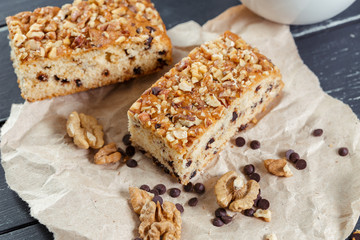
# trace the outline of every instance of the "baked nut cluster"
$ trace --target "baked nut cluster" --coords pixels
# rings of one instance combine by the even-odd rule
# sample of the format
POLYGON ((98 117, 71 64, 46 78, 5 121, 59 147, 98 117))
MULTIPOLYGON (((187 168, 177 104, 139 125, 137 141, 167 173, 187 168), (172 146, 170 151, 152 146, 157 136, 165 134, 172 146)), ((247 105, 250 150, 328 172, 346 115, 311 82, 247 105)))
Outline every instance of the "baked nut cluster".
POLYGON ((170 147, 178 152, 183 152, 204 134, 205 130, 221 118, 225 109, 253 84, 271 72, 279 72, 278 68, 271 63, 269 59, 259 53, 257 49, 253 48, 238 36, 230 32, 225 32, 219 39, 205 43, 193 50, 150 88, 132 105, 128 113, 130 117, 146 128, 150 128, 155 135, 163 139, 170 147))
POLYGON ((58 7, 46 7, 37 9, 33 12, 23 12, 11 17, 5 18, 9 28, 10 37, 14 43, 13 47, 16 55, 22 61, 27 61, 39 58, 47 58, 52 59, 66 55, 72 55, 92 49, 115 44, 119 45, 129 41, 134 42, 145 43, 149 48, 153 39, 160 38, 165 30, 163 23, 158 13, 150 1, 142 0, 90 0, 86 1, 76 0, 71 4, 66 4, 60 8, 58 7))
POLYGON ((95 149, 99 149, 104 145, 104 141, 103 136, 104 136, 103 129, 102 125, 98 124, 97 120, 93 117, 89 115, 86 115, 82 113, 79 114, 75 111, 69 115, 66 126, 68 135, 73 138, 75 144, 80 148, 87 149, 90 147, 95 149))
POLYGON ((134 211, 140 215, 139 217, 141 222, 139 227, 139 231, 140 237, 144 240, 152 240, 156 239, 171 240, 177 240, 181 239, 181 223, 182 225, 181 215, 179 211, 173 203, 166 201, 162 204, 158 201, 154 202, 153 199, 153 194, 149 193, 145 191, 134 187, 129 187, 130 197, 130 201, 133 207, 134 211))

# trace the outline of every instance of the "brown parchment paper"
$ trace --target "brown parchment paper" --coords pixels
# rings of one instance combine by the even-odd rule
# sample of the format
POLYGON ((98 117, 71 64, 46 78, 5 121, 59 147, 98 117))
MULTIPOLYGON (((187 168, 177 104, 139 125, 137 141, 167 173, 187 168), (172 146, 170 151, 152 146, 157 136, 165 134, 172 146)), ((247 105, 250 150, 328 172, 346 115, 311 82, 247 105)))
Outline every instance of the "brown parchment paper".
MULTIPOLYGON (((204 174, 196 178, 193 182, 205 182, 207 192, 199 198, 198 206, 191 208, 187 204, 188 199, 198 195, 183 192, 179 198, 173 200, 165 193, 164 199, 184 204, 182 239, 262 239, 265 234, 275 232, 280 239, 345 239, 350 233, 358 218, 360 210, 360 162, 359 151, 360 127, 359 120, 347 105, 326 95, 320 88, 318 79, 301 61, 288 27, 269 22, 254 15, 244 7, 240 6, 230 9, 202 27, 194 22, 179 25, 169 31, 174 47, 174 63, 187 54, 192 47, 215 37, 226 30, 230 30, 240 35, 272 60, 281 70, 285 84, 284 92, 281 102, 253 128, 239 134, 249 141, 253 139, 261 140, 261 149, 255 151, 246 146, 238 149, 230 142, 204 174), (229 170, 240 172, 244 164, 253 163, 262 177, 260 183, 263 197, 270 200, 273 218, 270 223, 236 213, 232 223, 221 228, 212 227, 211 220, 217 207, 213 187, 218 177, 229 170), (293 168, 294 176, 290 178, 279 178, 267 173, 262 163, 264 159, 281 157, 288 148, 295 149, 308 163, 308 167, 301 172, 293 168), (344 158, 337 155, 337 149, 342 146, 349 147, 350 154, 344 158), (314 128, 324 128, 324 134, 320 137, 310 136, 314 128)), ((168 188, 181 186, 165 174, 140 153, 134 155, 140 165, 132 170, 123 164, 98 166, 88 162, 93 156, 93 152, 76 148, 67 135, 65 125, 67 116, 74 110, 95 116, 104 127, 107 142, 113 141, 123 148, 121 139, 127 132, 127 122, 126 111, 139 95, 163 74, 165 71, 126 83, 45 101, 13 105, 10 118, 3 127, 1 133, 2 162, 8 183, 30 206, 32 215, 51 230, 57 239, 132 239, 137 236, 138 216, 130 209, 128 187, 149 184, 152 188, 155 184, 164 183, 168 188)))

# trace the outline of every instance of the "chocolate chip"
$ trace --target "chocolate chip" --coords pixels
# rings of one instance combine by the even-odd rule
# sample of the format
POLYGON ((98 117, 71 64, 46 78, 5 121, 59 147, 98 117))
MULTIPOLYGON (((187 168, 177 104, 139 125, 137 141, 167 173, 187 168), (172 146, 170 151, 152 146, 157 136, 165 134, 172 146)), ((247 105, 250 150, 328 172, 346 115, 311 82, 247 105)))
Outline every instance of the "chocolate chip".
POLYGON ((212 220, 212 224, 217 227, 220 227, 224 225, 224 222, 219 218, 217 217, 212 220))
POLYGON ((137 34, 141 33, 142 29, 141 28, 137 28, 136 31, 136 33, 139 33, 137 34))
POLYGON ((146 50, 151 48, 151 45, 153 38, 152 36, 149 36, 145 43, 146 46, 145 49, 146 50))
POLYGON ((194 197, 195 198, 191 198, 188 202, 188 205, 192 207, 196 206, 198 202, 198 198, 194 197))
POLYGON ((348 152, 348 148, 344 147, 340 147, 342 148, 339 148, 338 153, 340 156, 344 156, 348 155, 349 151, 348 152))
POLYGON ((135 148, 132 146, 127 146, 125 151, 126 151, 127 156, 131 157, 134 156, 135 152, 135 148))
POLYGON ((238 114, 234 111, 232 114, 232 118, 231 122, 237 121, 235 120, 238 118, 238 114))
POLYGON ((157 53, 160 55, 165 55, 166 53, 166 51, 164 50, 160 51, 157 53))
POLYGON ((254 181, 259 182, 261 178, 259 174, 257 173, 253 173, 249 175, 249 178, 252 180, 256 180, 254 181))
POLYGON ((158 196, 160 195, 155 195, 152 200, 152 201, 156 203, 159 202, 160 202, 161 206, 163 204, 163 200, 162 197, 158 196))
POLYGON ((257 92, 261 89, 261 85, 258 85, 255 90, 255 92, 257 92))
POLYGON ((158 189, 159 195, 160 195, 164 194, 166 191, 166 186, 163 184, 158 184, 154 187, 157 191, 158 189))
POLYGON ((255 169, 254 165, 250 164, 249 164, 245 166, 244 169, 244 173, 247 175, 252 175, 250 174, 254 173, 255 169))
POLYGON ((192 160, 187 160, 186 167, 188 167, 192 164, 192 160))
POLYGON ((48 81, 48 76, 46 74, 40 73, 37 75, 37 79, 40 81, 48 81))
POLYGON ((122 139, 123 143, 127 146, 131 145, 131 140, 130 139, 131 135, 129 134, 128 134, 124 135, 124 137, 122 139))
POLYGON ((69 83, 69 80, 65 78, 66 79, 61 79, 61 83, 69 83))
POLYGON ((157 123, 155 125, 155 129, 157 129, 161 127, 161 124, 157 123))
POLYGON ((211 138, 208 142, 205 148, 205 150, 209 149, 211 144, 216 140, 213 138, 211 138))
POLYGON ((221 219, 225 224, 227 224, 231 222, 232 221, 232 217, 227 215, 226 216, 222 216, 221 219))
POLYGON ((244 215, 247 216, 252 217, 254 215, 255 211, 255 210, 251 208, 252 209, 248 209, 244 210, 244 215))
POLYGON ((138 75, 141 74, 142 70, 141 71, 141 67, 135 67, 133 70, 134 74, 138 75))
POLYGON ((248 125, 246 124, 242 125, 240 125, 239 130, 242 131, 246 129, 248 125))
POLYGON ((140 186, 140 189, 145 191, 150 192, 150 187, 148 185, 144 184, 140 186))
POLYGON ((110 72, 109 74, 109 70, 105 69, 102 73, 102 75, 107 77, 108 75, 109 77, 110 72))
POLYGON ((296 163, 300 158, 299 154, 295 152, 291 154, 290 155, 289 160, 294 163, 296 163))
POLYGON ((254 202, 253 206, 257 207, 259 200, 261 200, 262 199, 260 195, 260 192, 257 197, 254 201, 254 202))
POLYGON ((154 28, 150 26, 146 26, 145 28, 147 28, 150 32, 151 33, 156 31, 156 29, 154 29, 154 28))
POLYGON ((76 79, 75 82, 77 87, 81 87, 82 85, 82 83, 80 79, 76 79))
POLYGON ((151 90, 152 94, 156 96, 160 93, 161 89, 160 87, 155 87, 151 88, 151 90))
POLYGON ((242 137, 238 137, 235 139, 235 143, 237 147, 241 147, 245 145, 246 142, 244 138, 242 137))
POLYGON ((169 191, 169 195, 174 198, 176 198, 176 197, 180 196, 181 192, 181 190, 177 188, 171 188, 169 191))
POLYGON ((184 211, 184 209, 182 205, 178 203, 175 204, 175 205, 177 209, 178 209, 180 213, 183 213, 184 211))
POLYGON ((187 192, 191 192, 193 189, 193 185, 190 181, 188 184, 183 186, 184 191, 187 192))
POLYGON ((196 183, 194 187, 194 191, 197 193, 202 194, 205 192, 205 186, 201 183, 196 183))
POLYGON ((268 200, 264 199, 260 199, 257 203, 257 207, 264 210, 268 209, 270 206, 270 204, 268 200))
POLYGON ((54 79, 57 81, 61 80, 60 79, 57 75, 54 75, 54 79))
POLYGON ((126 162, 126 165, 131 168, 134 168, 138 166, 138 164, 136 160, 132 159, 128 159, 126 162))
POLYGON ((313 132, 313 136, 317 137, 322 135, 323 134, 323 130, 321 129, 315 129, 313 132))
POLYGON ((192 172, 190 178, 191 179, 195 177, 197 173, 196 169, 195 171, 192 172))
POLYGON ((287 151, 286 151, 285 155, 287 160, 290 160, 290 156, 293 152, 294 154, 294 150, 290 149, 287 151))
POLYGON ((215 216, 221 218, 219 217, 227 216, 227 213, 225 209, 223 208, 218 208, 215 212, 215 216))
POLYGON ((301 170, 305 169, 307 167, 307 163, 304 159, 300 159, 296 161, 295 166, 296 169, 301 170))
POLYGON ((117 150, 121 155, 121 158, 124 158, 127 154, 126 153, 122 148, 118 147, 117 150))
POLYGON ((154 194, 155 195, 159 195, 159 191, 158 190, 154 188, 155 189, 150 190, 149 192, 154 194))
POLYGON ((255 149, 259 149, 260 147, 260 142, 258 140, 254 140, 250 142, 250 147, 255 150, 255 149))

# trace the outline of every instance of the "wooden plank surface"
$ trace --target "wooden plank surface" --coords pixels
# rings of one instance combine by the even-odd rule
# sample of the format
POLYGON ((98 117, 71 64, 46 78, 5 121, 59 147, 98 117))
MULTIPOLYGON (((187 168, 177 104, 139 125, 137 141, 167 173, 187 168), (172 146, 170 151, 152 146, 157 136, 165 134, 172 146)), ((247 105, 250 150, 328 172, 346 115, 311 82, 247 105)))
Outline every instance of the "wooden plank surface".
POLYGON ((36 224, 28 226, 24 228, 18 229, 5 234, 0 235, 0 240, 44 240, 53 239, 53 235, 51 232, 50 233, 46 227, 38 223, 36 223, 36 224))
MULTIPOLYGON (((297 36, 296 41, 301 56, 310 69, 319 77, 322 88, 331 95, 349 104, 355 113, 360 117, 360 46, 359 42, 360 34, 360 27, 359 20, 353 20, 360 12, 360 1, 357 1, 353 6, 341 14, 332 19, 319 24, 304 26, 291 26, 292 33, 297 36), (331 26, 324 28, 320 26, 331 26)), ((4 234, 0 234, 0 239, 51 239, 52 235, 40 224, 31 225, 35 221, 29 216, 27 205, 14 192, 7 188, 2 167, 0 167, 0 231, 30 224, 30 226, 4 234)), ((181 1, 171 0, 153 0, 168 29, 179 23, 190 20, 194 20, 202 24, 222 12, 229 7, 238 4, 238 0, 225 0, 221 1, 215 0, 200 1, 186 0, 181 1)), ((16 81, 9 56, 10 51, 7 40, 7 28, 0 28, 0 71, 0 121, 7 118, 11 104, 23 102, 16 81)), ((20 11, 31 10, 37 7, 49 5, 61 5, 72 0, 13 0, 11 1, 0 1, 0 25, 5 23, 4 17, 20 11)), ((360 228, 359 222, 357 228, 360 228)))

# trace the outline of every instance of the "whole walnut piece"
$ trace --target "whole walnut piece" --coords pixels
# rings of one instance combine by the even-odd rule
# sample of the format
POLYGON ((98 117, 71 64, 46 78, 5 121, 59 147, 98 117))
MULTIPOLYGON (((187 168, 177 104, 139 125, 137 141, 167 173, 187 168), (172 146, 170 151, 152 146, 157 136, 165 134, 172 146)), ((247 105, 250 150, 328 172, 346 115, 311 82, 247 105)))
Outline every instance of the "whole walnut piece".
POLYGON ((240 212, 244 210, 252 208, 255 199, 256 199, 260 189, 260 185, 255 181, 251 180, 246 183, 243 177, 239 176, 236 172, 230 171, 223 175, 217 182, 215 186, 215 192, 218 204, 223 208, 229 207, 230 211, 240 212))
POLYGON ((103 129, 102 125, 98 124, 97 120, 93 117, 82 113, 79 114, 75 111, 69 115, 66 126, 68 135, 73 138, 75 145, 81 148, 86 149, 90 147, 96 149, 101 148, 104 144, 103 134, 103 129))
POLYGON ((115 143, 111 143, 107 145, 106 145, 103 147, 95 154, 94 159, 94 163, 97 164, 103 164, 114 163, 120 161, 122 156, 117 150, 116 144, 115 143))
POLYGON ((288 162, 284 159, 266 159, 268 160, 264 160, 264 165, 267 170, 272 174, 276 176, 283 177, 289 177, 293 176, 293 174, 287 163, 288 162))
POLYGON ((181 218, 181 214, 174 204, 170 202, 166 201, 161 205, 160 202, 154 203, 156 202, 151 201, 154 195, 143 190, 139 189, 135 187, 129 187, 130 197, 130 201, 133 208, 136 213, 140 214, 140 222, 139 231, 140 237, 144 240, 181 240, 181 226, 182 222, 181 218))

